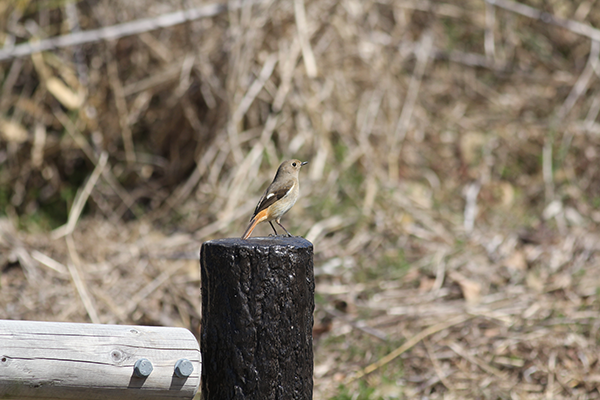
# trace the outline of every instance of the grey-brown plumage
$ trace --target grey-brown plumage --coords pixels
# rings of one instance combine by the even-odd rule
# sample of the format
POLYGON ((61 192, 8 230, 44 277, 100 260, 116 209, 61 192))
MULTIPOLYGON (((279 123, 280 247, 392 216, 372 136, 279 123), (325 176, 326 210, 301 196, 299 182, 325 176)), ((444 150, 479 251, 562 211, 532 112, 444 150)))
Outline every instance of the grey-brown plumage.
POLYGON ((299 185, 298 176, 300 168, 307 163, 295 159, 285 161, 280 165, 272 182, 263 194, 257 205, 249 225, 242 238, 247 239, 257 224, 263 221, 268 221, 277 236, 277 232, 271 221, 275 220, 276 223, 284 229, 288 236, 292 236, 280 222, 281 217, 296 203, 299 193, 299 185))

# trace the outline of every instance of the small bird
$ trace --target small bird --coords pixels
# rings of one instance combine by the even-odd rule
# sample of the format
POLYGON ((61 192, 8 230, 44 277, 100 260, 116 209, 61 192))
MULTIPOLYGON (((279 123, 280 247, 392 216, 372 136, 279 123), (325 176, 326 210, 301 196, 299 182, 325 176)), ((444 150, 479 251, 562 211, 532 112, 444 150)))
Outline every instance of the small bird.
POLYGON ((265 221, 269 222, 277 236, 277 232, 272 223, 273 219, 286 232, 288 236, 292 236, 280 222, 281 218, 297 201, 299 194, 299 182, 298 177, 300 168, 308 163, 294 159, 285 161, 280 165, 272 182, 268 187, 260 199, 248 226, 241 239, 247 239, 251 234, 258 223, 265 221))

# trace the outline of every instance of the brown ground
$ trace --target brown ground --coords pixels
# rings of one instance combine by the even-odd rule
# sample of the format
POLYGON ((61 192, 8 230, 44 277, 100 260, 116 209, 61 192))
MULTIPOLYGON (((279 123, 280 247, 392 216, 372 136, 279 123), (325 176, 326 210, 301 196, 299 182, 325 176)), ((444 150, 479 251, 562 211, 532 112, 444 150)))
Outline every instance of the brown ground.
MULTIPOLYGON (((254 206, 281 159, 292 157, 311 161, 301 172, 302 196, 283 222, 288 229, 314 242, 317 291, 315 346, 315 399, 591 399, 600 398, 600 234, 600 206, 599 43, 600 9, 596 1, 528 0, 526 10, 507 0, 488 6, 482 1, 372 0, 265 0, 186 23, 108 41, 102 40, 0 62, 0 318, 184 326, 198 333, 200 308, 198 250, 203 240, 240 235, 254 206)), ((75 32, 77 26, 86 31, 202 5, 201 1, 176 2, 99 0, 78 3, 26 1, 0 3, 0 43, 18 43, 75 32)), ((269 225, 257 227, 256 235, 269 234, 269 225)))

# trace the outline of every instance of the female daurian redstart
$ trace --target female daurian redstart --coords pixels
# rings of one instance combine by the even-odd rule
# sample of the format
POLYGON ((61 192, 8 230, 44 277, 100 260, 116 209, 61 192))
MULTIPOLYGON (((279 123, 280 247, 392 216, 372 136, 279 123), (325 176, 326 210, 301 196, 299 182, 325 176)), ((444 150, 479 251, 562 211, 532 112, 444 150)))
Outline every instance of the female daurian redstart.
POLYGON ((301 167, 307 163, 295 159, 284 161, 279 167, 273 181, 268 187, 260 199, 252 217, 250 223, 241 239, 247 239, 251 234, 257 224, 264 221, 268 221, 276 234, 277 232, 272 223, 273 219, 286 232, 288 236, 292 236, 280 222, 281 218, 297 201, 299 194, 299 183, 298 176, 301 167))

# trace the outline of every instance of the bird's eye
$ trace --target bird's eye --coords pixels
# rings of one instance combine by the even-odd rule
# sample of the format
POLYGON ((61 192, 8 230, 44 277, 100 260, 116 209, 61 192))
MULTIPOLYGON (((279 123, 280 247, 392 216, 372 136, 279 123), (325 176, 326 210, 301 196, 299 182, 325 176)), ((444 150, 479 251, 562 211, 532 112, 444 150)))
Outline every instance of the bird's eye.
POLYGON ((292 165, 294 167, 298 166, 297 165, 296 162, 293 162, 292 165))

